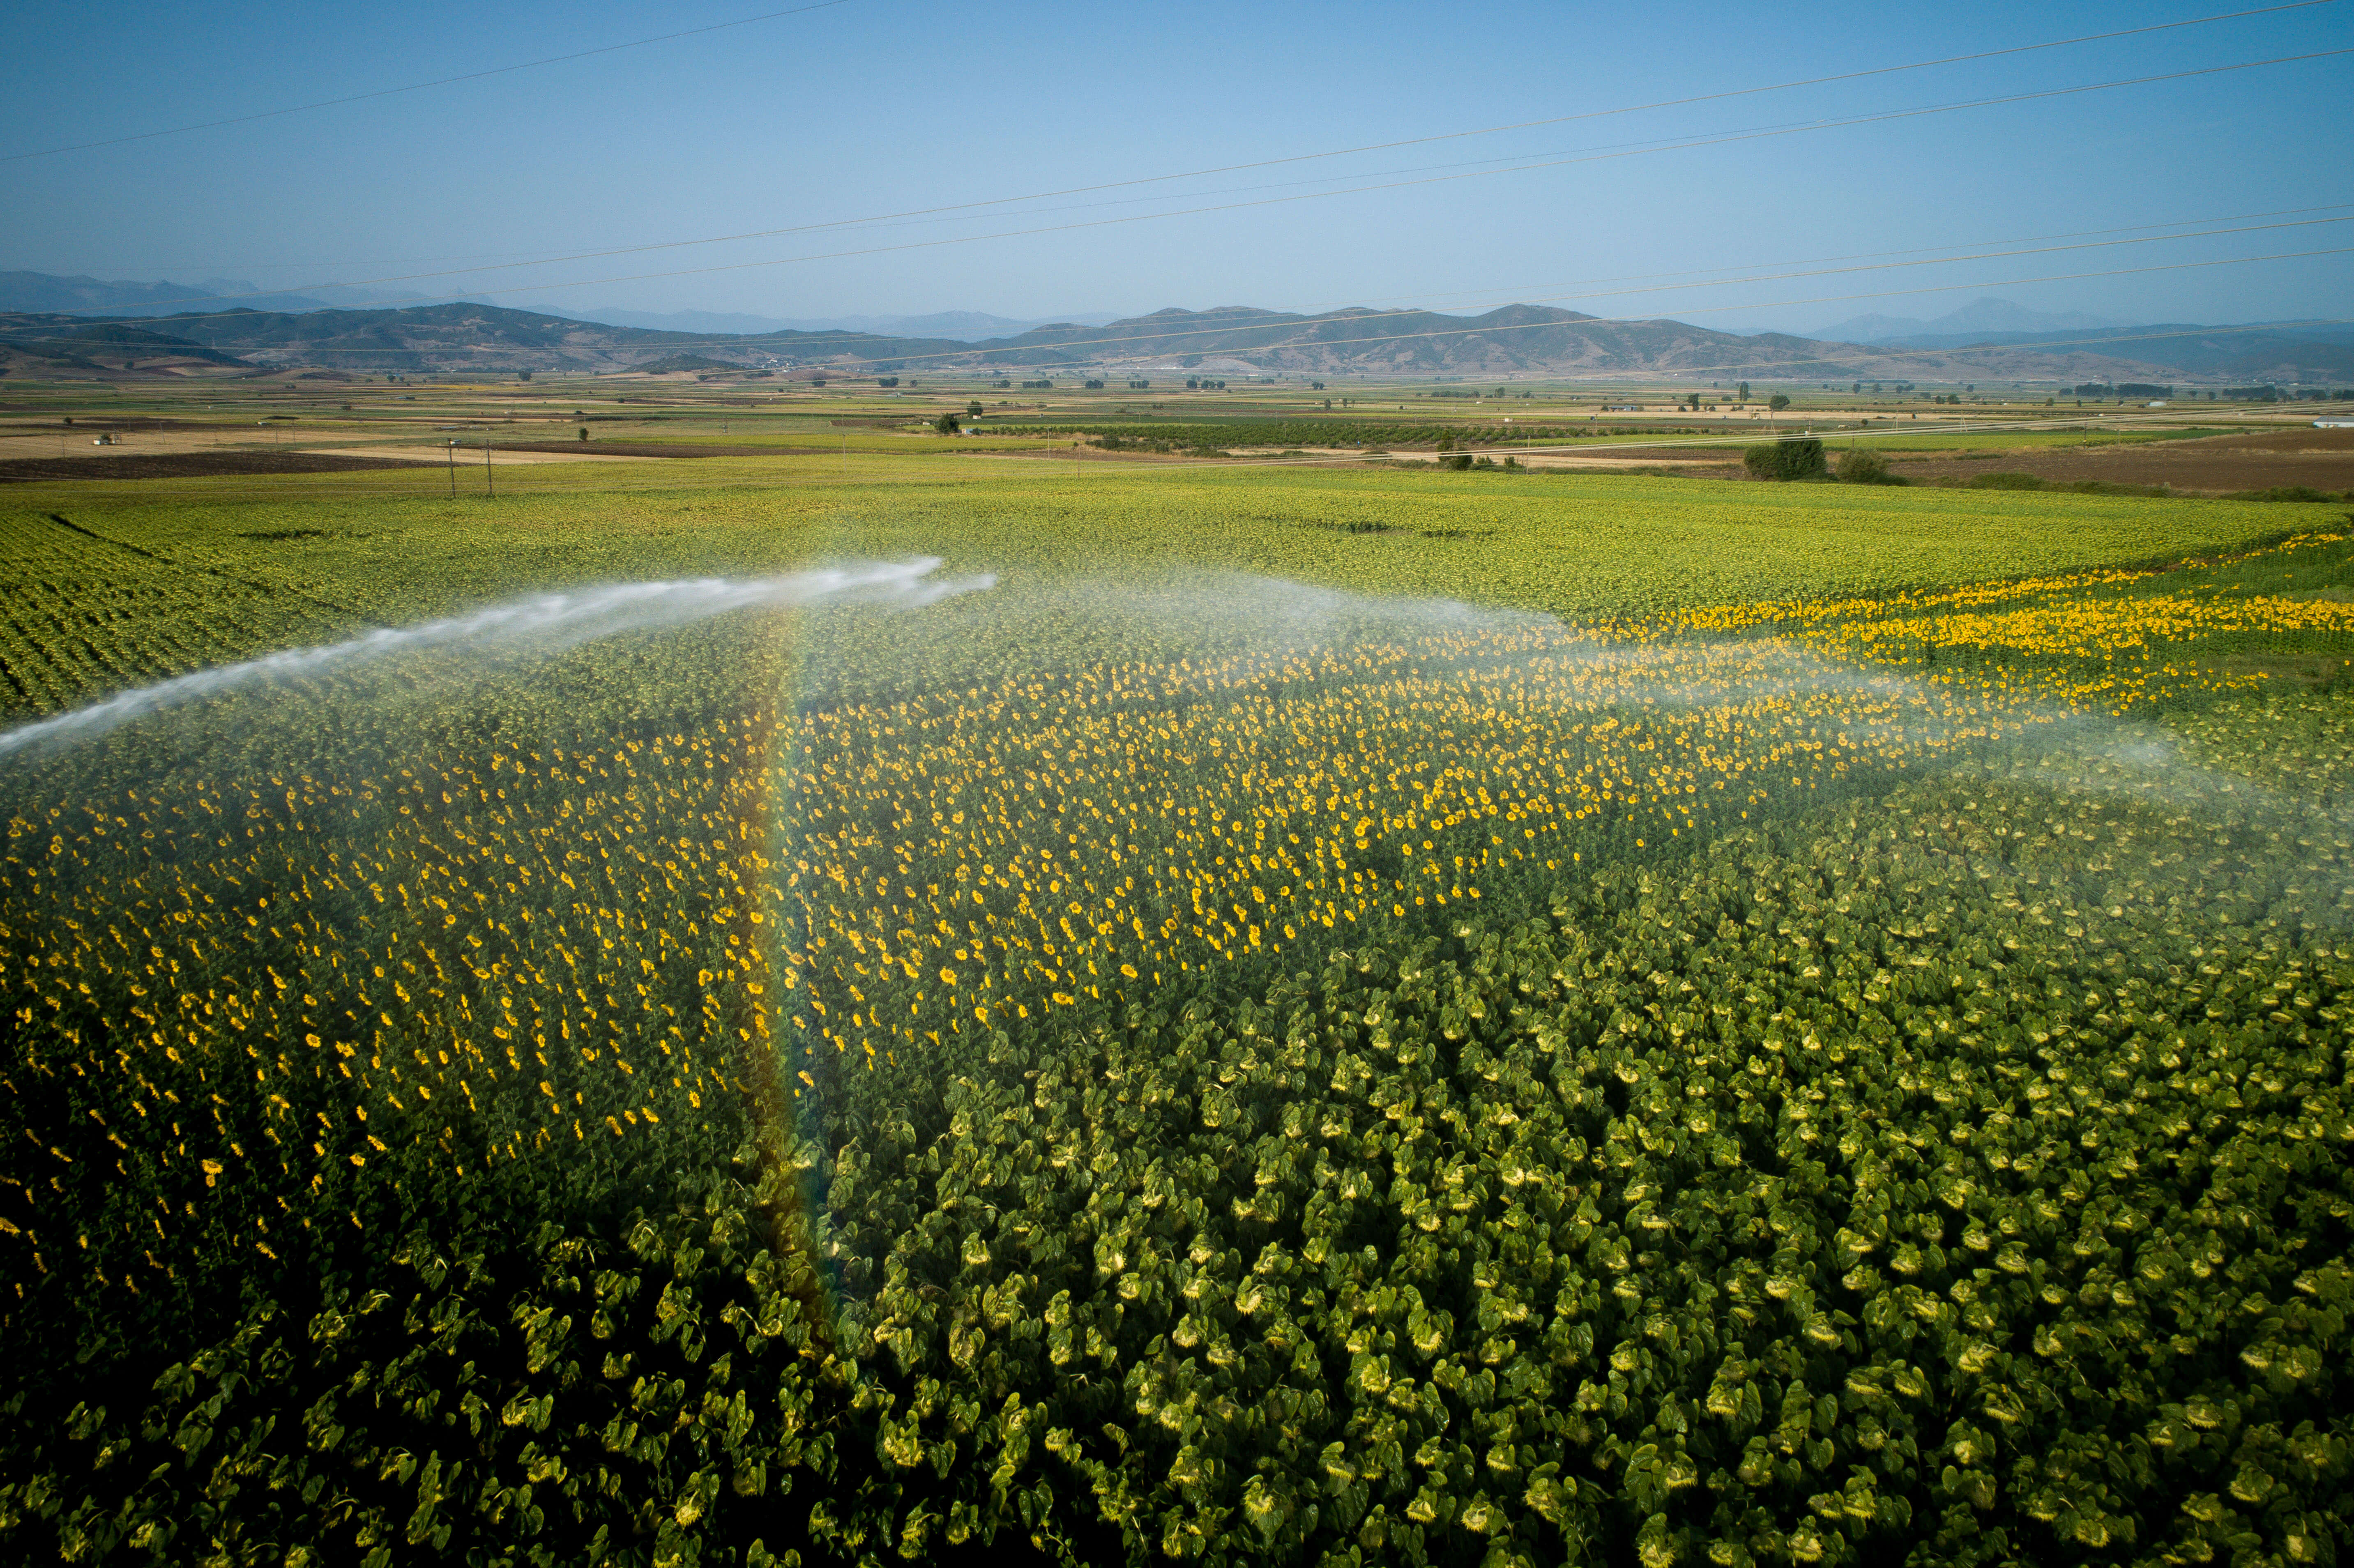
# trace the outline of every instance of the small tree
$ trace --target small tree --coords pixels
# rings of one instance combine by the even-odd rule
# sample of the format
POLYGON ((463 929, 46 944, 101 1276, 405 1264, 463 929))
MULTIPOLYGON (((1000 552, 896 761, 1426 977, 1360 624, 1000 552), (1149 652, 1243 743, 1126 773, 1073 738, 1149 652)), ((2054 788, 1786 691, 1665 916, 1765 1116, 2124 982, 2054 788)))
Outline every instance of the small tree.
POLYGON ((982 404, 977 399, 969 400, 966 411, 968 416, 976 418, 981 417, 984 411, 982 404))
POLYGON ((953 411, 942 413, 933 423, 933 428, 937 433, 946 436, 959 435, 960 428, 958 418, 953 411))
POLYGON ((589 440, 589 433, 586 427, 582 426, 578 429, 578 440, 584 442, 589 440))
POLYGON ((1753 478, 1779 482, 1816 480, 1827 477, 1827 465, 1822 443, 1819 439, 1808 438, 1752 445, 1744 451, 1744 466, 1753 478))
POLYGON ((1787 395, 1776 394, 1768 399, 1768 408, 1777 414, 1790 407, 1791 400, 1787 395))
POLYGON ((1750 384, 1744 380, 1738 384, 1738 392, 1740 400, 1745 403, 1750 397, 1750 384))
POLYGON ((1903 485, 1906 481, 1892 472, 1884 457, 1878 452, 1860 448, 1850 448, 1841 454, 1836 470, 1837 477, 1841 482, 1881 485, 1903 485))

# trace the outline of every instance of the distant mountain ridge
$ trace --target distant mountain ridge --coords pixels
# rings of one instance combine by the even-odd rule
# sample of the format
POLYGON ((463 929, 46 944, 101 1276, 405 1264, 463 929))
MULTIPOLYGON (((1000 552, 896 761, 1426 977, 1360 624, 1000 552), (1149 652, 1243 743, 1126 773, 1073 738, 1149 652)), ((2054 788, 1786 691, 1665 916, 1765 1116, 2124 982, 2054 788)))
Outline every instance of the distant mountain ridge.
MULTIPOLYGON (((441 303, 488 303, 472 300, 451 301, 419 293, 323 283, 284 291, 266 291, 250 280, 218 277, 195 283, 113 281, 19 270, 0 272, 0 313, 50 313, 89 315, 143 315, 157 311, 183 312, 217 298, 225 307, 292 313, 330 309, 372 309, 441 303)), ((969 311, 950 311, 921 315, 802 319, 698 311, 662 313, 601 308, 544 313, 578 321, 660 331, 750 335, 784 332, 848 332, 893 336, 973 341, 1011 336, 1039 327, 1062 323, 1101 324, 1116 318, 1110 312, 1023 320, 969 311)))
POLYGON ((2056 333, 2024 332, 1941 335, 1885 340, 1883 347, 1948 351, 1972 346, 2077 350, 2114 354, 2185 374, 2230 377, 2253 383, 2354 379, 2354 338, 2299 335, 2295 328, 2205 326, 2195 323, 2153 323, 2127 328, 2056 333))
POLYGON ((1994 296, 1980 297, 1940 317, 1925 320, 1868 313, 1821 328, 1809 334, 1817 339, 1863 344, 1997 334, 2047 334, 2058 332, 2086 332, 2123 328, 2130 323, 2074 312, 2039 312, 1994 296))
POLYGON ((1746 337, 1670 319, 1616 321, 1544 306, 1511 305, 1476 316, 1352 308, 1309 315, 1242 306, 1166 310, 1103 323, 1055 323, 977 342, 949 336, 786 329, 750 334, 679 331, 615 324, 470 302, 374 309, 255 310, 223 302, 222 308, 128 316, 115 324, 154 336, 102 343, 78 334, 90 317, 64 312, 0 313, 0 340, 39 355, 78 337, 81 346, 58 351, 93 371, 121 371, 179 355, 179 371, 239 365, 260 370, 302 366, 382 374, 625 371, 685 355, 754 371, 823 371, 843 376, 1026 371, 1161 381, 1194 374, 1486 379, 1532 376, 1660 377, 1719 392, 1743 380, 1783 382, 1872 380, 2036 382, 2052 389, 2085 381, 2160 381, 2176 372, 2307 383, 2354 379, 2354 339, 2317 344, 2283 333, 2130 328, 2041 334, 2021 347, 1826 342, 1776 333, 1746 337))
MULTIPOLYGON (((0 272, 0 313, 90 315, 145 315, 157 311, 186 311, 195 302, 225 297, 228 291, 249 291, 251 285, 227 291, 216 285, 238 281, 215 279, 213 285, 190 285, 160 280, 147 283, 17 270, 0 272)), ((296 292, 239 298, 234 303, 248 308, 292 312, 326 308, 326 302, 296 292)))
POLYGON ((1100 313, 1023 320, 964 310, 910 316, 852 316, 834 318, 780 318, 747 314, 702 312, 652 313, 610 308, 560 312, 575 319, 649 329, 753 335, 779 332, 851 332, 878 335, 948 339, 969 342, 1012 336, 1042 327, 1065 323, 1102 324, 1118 318, 1112 313, 1100 313))
POLYGON ((1929 322, 1869 314, 1821 329, 1817 337, 1843 339, 1885 350, 1948 351, 1981 347, 2108 354, 2178 373, 2263 380, 2295 381, 2354 377, 2354 330, 2342 323, 2259 323, 2224 327, 2185 323, 2126 324, 2074 313, 2041 313, 1988 296, 1929 322))

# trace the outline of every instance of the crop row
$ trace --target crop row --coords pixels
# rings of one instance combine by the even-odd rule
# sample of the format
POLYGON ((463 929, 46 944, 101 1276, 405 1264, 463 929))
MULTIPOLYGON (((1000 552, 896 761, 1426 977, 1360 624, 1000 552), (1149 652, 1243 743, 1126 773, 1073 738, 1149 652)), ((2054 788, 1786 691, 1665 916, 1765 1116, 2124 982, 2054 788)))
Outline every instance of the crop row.
MULTIPOLYGON (((1923 1542, 1960 1562, 2062 1550, 2102 1562, 2256 1545, 2292 1555, 2334 1539, 2350 1458, 2338 1429, 2354 1119, 2344 1080, 2348 841, 2264 812, 2213 812, 2114 764, 2033 756, 1717 839, 1691 854, 1579 878, 1548 916, 1342 948, 1227 1008, 1140 1006, 1084 1030, 952 1041, 928 1061, 848 1079, 822 1139, 751 1121, 735 1166, 707 1152, 651 1218, 554 1228, 483 1257, 419 1235, 370 1281, 298 1290, 134 1396, 13 1437, 5 1525, 30 1544, 309 1540, 329 1553, 465 1539, 556 1562, 623 1539, 753 1563, 787 1546, 832 1558, 1019 1535, 1080 1556, 1278 1556, 1355 1548, 1415 1563, 1627 1554, 1865 1562, 1923 1542)), ((610 1140, 588 1147, 615 1179, 648 1174, 610 1140)))
POLYGON ((1532 440, 1556 440, 1629 432, 1629 427, 1585 424, 1401 422, 1338 419, 1331 420, 1292 420, 1038 423, 1008 421, 989 428, 1001 433, 1091 436, 1107 447, 1159 444, 1178 447, 1432 447, 1444 440, 1457 446, 1504 445, 1532 440))
POLYGON ((218 700, 11 765, 0 865, 0 1332, 36 1348, 0 1415, 0 1539, 8 1553, 369 1561, 442 1550, 519 1562, 852 1560, 1028 1542, 1064 1558, 1722 1561, 2326 1556, 2348 1542, 2343 1339, 2354 1124, 2345 1077, 2354 874, 2345 698, 2202 662, 2198 638, 2327 635, 2338 543, 2306 541, 2185 575, 2115 573, 1728 621, 1723 641, 1647 620, 1607 641, 1532 619, 1358 604, 1290 585, 1007 587, 907 618, 863 609, 622 636, 510 668, 419 655, 341 683, 218 700), (2105 669, 2169 730, 2105 717, 2074 687, 1905 665, 1926 623, 2072 677, 2105 669))

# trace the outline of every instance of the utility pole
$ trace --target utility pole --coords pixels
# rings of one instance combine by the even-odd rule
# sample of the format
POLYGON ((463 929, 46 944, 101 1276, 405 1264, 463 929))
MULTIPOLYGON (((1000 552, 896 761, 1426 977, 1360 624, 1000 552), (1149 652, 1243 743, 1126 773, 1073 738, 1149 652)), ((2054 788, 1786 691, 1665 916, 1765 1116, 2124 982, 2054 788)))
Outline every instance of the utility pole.
POLYGON ((449 462, 450 498, 454 501, 457 494, 455 483, 455 452, 459 442, 453 440, 447 443, 446 447, 449 462))
POLYGON ((487 433, 484 441, 486 497, 494 499, 494 483, 492 469, 492 445, 487 433))

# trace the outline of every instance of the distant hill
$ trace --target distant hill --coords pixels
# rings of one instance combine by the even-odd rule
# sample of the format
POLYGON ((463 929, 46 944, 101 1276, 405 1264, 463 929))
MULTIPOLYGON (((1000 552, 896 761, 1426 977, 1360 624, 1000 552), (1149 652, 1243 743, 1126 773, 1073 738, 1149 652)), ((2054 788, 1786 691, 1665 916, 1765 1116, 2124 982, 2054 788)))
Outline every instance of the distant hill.
POLYGON ((1916 343, 1951 337, 1956 342, 1983 340, 1988 334, 2039 334, 2086 332, 2120 328, 2127 323, 2073 312, 2057 313, 2039 312, 1999 298, 1980 297, 1940 317, 1927 320, 1866 314, 1821 328, 1811 334, 1815 339, 1873 344, 1896 340, 1916 343))
POLYGON ((642 374, 661 374, 695 371, 740 371, 748 368, 740 363, 716 359, 698 355, 680 353, 637 364, 633 368, 642 374))
POLYGON ((497 306, 453 303, 379 310, 319 310, 294 313, 239 310, 179 314, 154 320, 150 325, 262 365, 302 365, 392 374, 436 371, 590 370, 626 368, 642 360, 702 345, 700 337, 596 324, 497 306))
POLYGON ((178 345, 212 354, 186 363, 329 367, 366 374, 628 370, 682 355, 705 355, 701 368, 835 368, 846 373, 1090 368, 1143 378, 1181 373, 1485 377, 1516 375, 1691 376, 1731 385, 1734 380, 2151 380, 2150 373, 2310 385, 2354 381, 2354 327, 2334 323, 2269 323, 2257 331, 2175 324, 2129 327, 2077 313, 2042 313, 1988 296, 1927 321, 1866 314, 1806 337, 1773 332, 1747 337, 1668 319, 1616 323, 1556 308, 1513 304, 1477 316, 1348 309, 1310 315, 1236 306, 1031 323, 971 311, 816 321, 714 313, 586 312, 567 316, 471 302, 380 306, 365 291, 329 284, 303 293, 256 297, 248 280, 139 283, 19 271, 0 273, 0 334, 22 345, 68 343, 53 323, 103 315, 162 334, 151 344, 121 340, 85 367, 112 369, 137 351, 178 345))
MULTIPOLYGON (((2041 381, 2048 385, 2163 379, 2196 353, 2179 334, 2145 341, 2147 328, 2052 335, 2078 339, 2050 347, 1836 343, 1777 334, 1744 336, 1671 320, 1609 321, 1554 308, 1516 304, 1475 316, 1349 309, 1309 316, 1235 305, 1198 312, 1173 308, 1100 324, 1057 323, 980 341, 838 330, 699 333, 619 325, 470 302, 379 309, 258 310, 224 306, 125 318, 118 324, 157 334, 154 344, 116 343, 112 354, 178 344, 258 368, 321 367, 364 374, 625 371, 695 355, 702 367, 832 370, 845 375, 1036 370, 1161 379, 1197 370, 1218 376, 1261 375, 1485 378, 1515 376, 1690 377, 1695 389, 1751 381, 2041 381)), ((2306 344, 2217 334, 2208 361, 2233 378, 2338 379, 2354 344, 2306 344), (2286 374, 2264 367, 2294 362, 2303 369, 2286 374)), ((46 342, 90 321, 60 313, 0 316, 0 334, 46 342)))
POLYGON ((599 308, 562 312, 563 316, 582 322, 702 335, 747 335, 804 328, 813 324, 829 328, 836 323, 807 323, 752 314, 693 311, 656 313, 599 308))
POLYGON ((599 308, 564 313, 577 319, 651 329, 706 334, 759 334, 781 332, 850 332, 875 335, 947 339, 966 342, 1014 335, 1033 329, 1057 324, 1102 324, 1116 318, 1103 313, 1027 321, 973 312, 954 311, 913 316, 858 316, 822 319, 773 318, 755 315, 691 311, 664 313, 599 308))
POLYGON ((975 345, 974 362, 985 366, 1102 365, 1114 373, 1153 369, 1339 375, 1496 376, 1513 374, 1691 375, 1728 383, 1734 379, 1978 378, 2037 376, 2082 379, 2130 368, 2091 355, 2011 355, 1999 362, 1933 354, 1896 354, 1777 334, 1744 336, 1670 320, 1613 322, 1560 309, 1514 304, 1474 317, 1348 309, 1309 317, 1234 305, 1198 313, 1172 309, 1098 327, 1056 326, 975 345))
POLYGON ((2296 323, 2251 327, 2222 327, 2177 323, 2090 330, 1945 333, 1881 337, 1872 344, 1879 350, 1946 352, 1974 348, 2030 350, 2045 353, 2097 353, 2185 374, 2256 383, 2341 382, 2354 377, 2354 332, 2324 324, 2302 329, 2296 323))
MULTIPOLYGON (((31 271, 0 271, 0 313, 93 315, 144 315, 159 310, 183 311, 198 302, 225 297, 225 291, 214 286, 176 283, 160 280, 151 283, 104 281, 86 276, 60 276, 31 271)), ((281 311, 303 311, 323 308, 323 301, 299 294, 275 294, 237 301, 243 307, 281 311)), ((216 284, 236 281, 215 280, 216 284)))
POLYGON ((2158 323, 2123 329, 2055 334, 2021 332, 1890 340, 1890 347, 1948 350, 1978 344, 1999 347, 2062 345, 2105 353, 2185 373, 2259 382, 2309 382, 2354 378, 2354 341, 2318 341, 2285 332, 2211 327, 2190 323, 2158 323))
POLYGON ((1414 375, 1587 369, 1657 371, 1725 363, 1813 364, 1819 360, 1819 346, 1783 335, 1746 338, 1678 323, 1609 323, 1572 312, 1532 306, 1509 306, 1472 318, 1417 311, 1382 313, 1352 308, 1310 317, 1237 305, 1198 312, 1172 309, 1097 326, 1060 323, 974 344, 980 365, 1120 365, 1186 369, 1215 361, 1245 364, 1262 372, 1414 375))
POLYGON ((249 368, 245 360, 185 338, 119 323, 90 323, 74 315, 53 313, 0 315, 0 344, 34 360, 89 370, 120 370, 218 366, 249 368))

